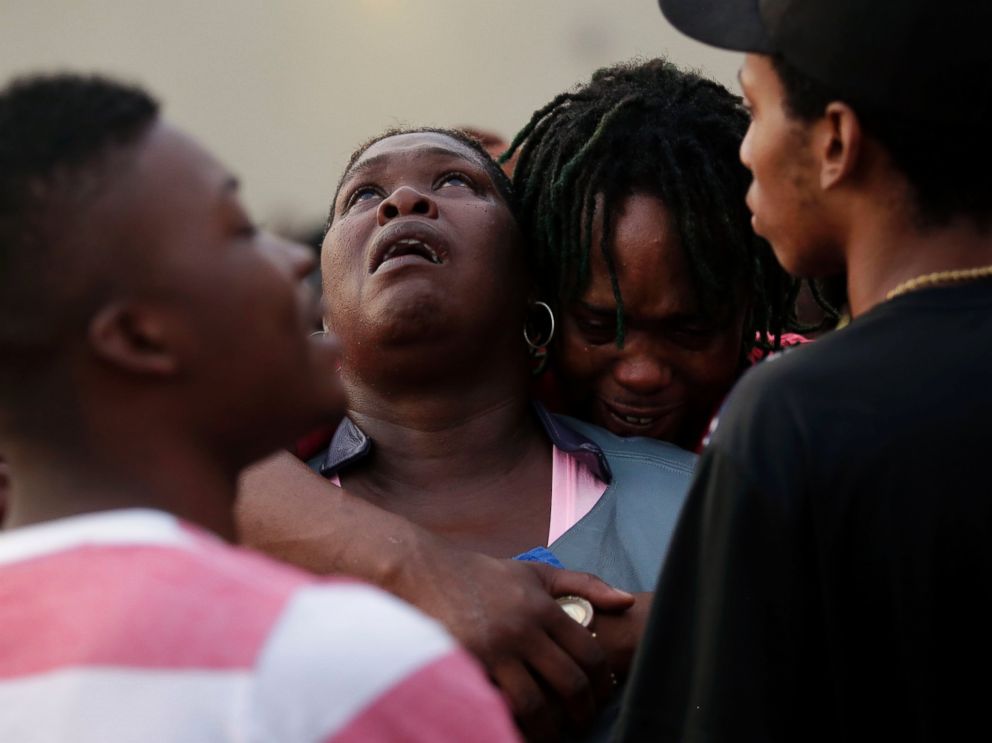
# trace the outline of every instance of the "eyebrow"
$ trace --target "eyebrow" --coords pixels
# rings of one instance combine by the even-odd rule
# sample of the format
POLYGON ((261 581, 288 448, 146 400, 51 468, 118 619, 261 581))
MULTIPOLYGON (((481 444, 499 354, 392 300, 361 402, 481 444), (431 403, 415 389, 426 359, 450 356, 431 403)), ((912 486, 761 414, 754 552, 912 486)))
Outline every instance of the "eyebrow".
MULTIPOLYGON (((677 307, 662 318, 660 321, 665 324, 670 324, 682 322, 690 322, 705 321, 708 317, 701 311, 689 308, 677 307)), ((617 311, 616 306, 610 307, 604 307, 593 305, 587 302, 580 300, 577 304, 579 308, 593 315, 605 318, 615 318, 617 311)))
POLYGON ((579 307, 592 314, 611 317, 615 316, 617 310, 615 306, 611 308, 602 307, 593 305, 581 300, 577 303, 579 307))
MULTIPOLYGON (((478 159, 445 147, 435 145, 417 149, 415 154, 419 156, 434 155, 444 156, 470 162, 477 167, 486 170, 485 165, 478 159)), ((382 153, 364 160, 355 165, 346 175, 342 183, 347 182, 380 165, 391 157, 394 153, 382 153)))

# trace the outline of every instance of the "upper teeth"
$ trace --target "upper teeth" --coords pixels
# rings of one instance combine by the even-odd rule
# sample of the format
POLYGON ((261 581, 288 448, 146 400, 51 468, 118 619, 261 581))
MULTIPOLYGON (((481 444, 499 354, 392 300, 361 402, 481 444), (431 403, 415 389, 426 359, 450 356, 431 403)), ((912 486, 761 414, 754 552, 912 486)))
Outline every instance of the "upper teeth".
POLYGON ((417 239, 403 239, 398 241, 389 247, 383 257, 383 262, 389 260, 397 251, 401 247, 417 246, 423 248, 427 253, 432 263, 439 264, 441 263, 440 259, 435 250, 429 245, 417 239))
POLYGON ((623 415, 622 417, 626 422, 639 425, 645 425, 651 423, 655 419, 651 418, 635 417, 636 416, 623 415))

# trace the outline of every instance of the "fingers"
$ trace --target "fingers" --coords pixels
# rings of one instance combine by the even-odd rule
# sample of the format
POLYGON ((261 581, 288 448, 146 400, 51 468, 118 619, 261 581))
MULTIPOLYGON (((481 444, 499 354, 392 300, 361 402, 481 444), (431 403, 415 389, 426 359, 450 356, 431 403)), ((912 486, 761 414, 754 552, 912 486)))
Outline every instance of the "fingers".
POLYGON ((530 740, 558 740, 565 720, 578 729, 587 725, 599 710, 598 700, 607 700, 613 690, 605 652, 589 631, 567 616, 552 597, 571 593, 587 596, 605 611, 622 611, 633 602, 633 597, 585 574, 567 572, 538 564, 462 555, 457 562, 443 564, 449 568, 456 565, 432 607, 460 641, 484 663, 495 683, 501 688, 522 729, 530 740), (453 585, 462 587, 452 592, 453 585))
POLYGON ((563 611, 558 609, 559 616, 551 617, 546 625, 549 636, 560 651, 572 659, 588 680, 589 688, 594 700, 601 702, 609 698, 613 691, 613 682, 605 651, 590 631, 573 620, 563 611))
MULTIPOLYGON (((560 651, 569 658, 587 678, 593 700, 606 701, 614 692, 614 684, 605 652, 587 628, 583 627, 571 618, 555 604, 549 604, 549 609, 542 617, 542 623, 547 634, 560 651)), ((600 611, 615 612, 623 611, 634 604, 635 598, 632 594, 613 588, 593 575, 558 569, 529 562, 528 566, 536 572, 544 583, 546 591, 553 596, 573 594, 588 598, 600 611)), ((564 700, 576 694, 569 685, 568 671, 558 670, 559 676, 548 678, 542 669, 542 675, 557 695, 564 700)), ((528 656, 528 662, 534 665, 528 656)))
POLYGON ((580 730, 586 727, 595 716, 598 706, 590 678, 574 659, 547 637, 541 646, 528 654, 529 661, 533 671, 553 690, 565 714, 573 727, 580 730))
POLYGON ((641 628, 633 610, 629 610, 621 614, 601 614, 596 618, 595 627, 597 638, 607 657, 607 663, 619 681, 625 678, 631 661, 639 640, 641 628))
POLYGON ((539 569, 549 591, 554 596, 573 594, 586 598, 598 609, 606 611, 622 611, 634 605, 635 598, 632 594, 613 587, 591 574, 553 568, 534 564, 535 569, 539 569))
POLYGON ((491 670, 492 679, 502 692, 525 738, 533 743, 542 743, 559 740, 561 731, 561 719, 532 675, 521 663, 515 661, 503 663, 491 670))
POLYGON ((559 735, 566 719, 574 728, 581 729, 590 723, 600 708, 596 699, 607 697, 611 688, 605 653, 589 631, 569 617, 551 597, 545 580, 527 564, 507 562, 503 565, 515 575, 512 585, 499 593, 501 598, 515 608, 487 616, 501 618, 500 625, 491 627, 505 641, 498 643, 505 654, 490 670, 497 683, 506 691, 512 707, 528 737, 536 739, 551 734, 559 735))

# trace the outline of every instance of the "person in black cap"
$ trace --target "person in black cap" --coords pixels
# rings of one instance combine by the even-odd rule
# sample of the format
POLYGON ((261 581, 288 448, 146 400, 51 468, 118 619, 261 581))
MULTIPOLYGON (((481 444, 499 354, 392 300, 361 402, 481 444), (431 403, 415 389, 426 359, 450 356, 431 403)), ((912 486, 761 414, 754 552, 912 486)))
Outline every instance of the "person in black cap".
POLYGON ((760 366, 743 378, 716 421, 668 556, 618 727, 618 740, 732 741, 737 740, 957 740, 985 727, 992 661, 992 487, 983 466, 989 442, 981 433, 992 416, 992 159, 987 132, 992 105, 992 48, 984 38, 992 24, 992 2, 908 0, 661 0, 662 11, 677 28, 706 43, 748 52, 739 76, 753 119, 740 154, 754 178, 747 197, 755 230, 768 239, 786 270, 807 277, 845 271, 852 322, 847 328, 760 366))

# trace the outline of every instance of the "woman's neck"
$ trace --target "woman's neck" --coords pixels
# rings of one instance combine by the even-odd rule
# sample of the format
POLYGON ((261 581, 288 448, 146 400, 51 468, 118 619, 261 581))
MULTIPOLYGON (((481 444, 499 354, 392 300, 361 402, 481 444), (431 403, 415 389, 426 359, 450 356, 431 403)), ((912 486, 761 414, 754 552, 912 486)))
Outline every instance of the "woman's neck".
POLYGON ((502 384, 479 386, 472 390, 444 388, 402 396, 384 396, 366 388, 349 385, 350 417, 375 443, 370 459, 345 474, 342 481, 350 491, 468 547, 504 557, 545 542, 550 515, 551 445, 532 411, 528 393, 521 384, 508 380, 502 384))

